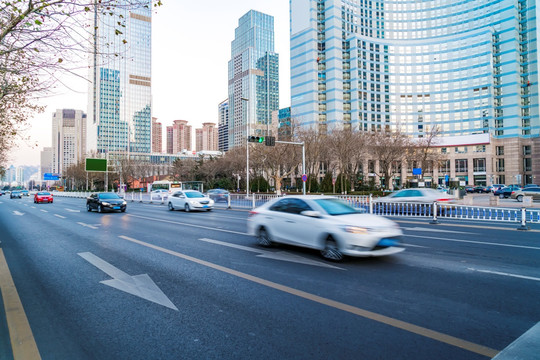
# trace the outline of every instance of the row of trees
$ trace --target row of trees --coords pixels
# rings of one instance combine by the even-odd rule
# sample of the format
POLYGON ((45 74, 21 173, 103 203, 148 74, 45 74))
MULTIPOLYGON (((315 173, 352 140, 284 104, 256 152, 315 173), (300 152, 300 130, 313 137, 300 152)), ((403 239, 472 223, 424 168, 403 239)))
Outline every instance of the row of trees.
MULTIPOLYGON (((434 129, 422 138, 413 140, 398 131, 369 133, 346 130, 336 130, 329 134, 320 134, 313 130, 305 130, 297 129, 295 139, 287 139, 305 143, 305 172, 308 177, 307 188, 309 192, 323 191, 330 192, 334 190, 333 177, 337 179, 335 189, 339 192, 360 190, 375 187, 373 176, 369 178, 365 172, 374 173, 387 188, 391 187, 390 179, 401 172, 401 163, 412 162, 418 166, 437 163, 440 159, 440 153, 433 146, 439 131, 434 129), (378 167, 367 168, 367 163, 378 159, 378 167)), ((142 181, 156 175, 182 181, 203 181, 205 188, 245 189, 246 169, 246 147, 236 147, 221 157, 178 159, 170 165, 158 165, 126 159, 120 156, 110 162, 112 171, 109 175, 110 184, 126 183, 132 188, 135 180, 142 181)), ((250 144, 250 191, 270 191, 274 189, 279 193, 281 189, 291 185, 290 179, 294 178, 296 187, 301 188, 302 162, 302 149, 299 145, 279 143, 272 147, 259 144, 250 144)), ((86 188, 87 174, 82 163, 65 170, 64 176, 77 190, 86 188)), ((103 188, 104 174, 88 173, 90 187, 103 188)))
MULTIPOLYGON (((93 51, 94 38, 97 28, 107 26, 100 23, 90 27, 86 23, 86 14, 94 13, 109 17, 114 15, 117 10, 127 10, 161 5, 161 0, 85 0, 0 0, 0 176, 5 173, 10 149, 14 146, 17 139, 22 137, 23 130, 29 126, 28 120, 38 113, 45 110, 38 100, 43 97, 49 96, 61 82, 62 75, 69 74, 79 76, 78 71, 87 67, 87 55, 93 51)), ((117 36, 115 42, 126 44, 127 40, 123 35, 126 18, 117 15, 118 20, 113 27, 117 36)), ((119 56, 118 50, 112 51, 108 54, 99 55, 119 56)), ((122 49, 110 43, 110 49, 122 49)))

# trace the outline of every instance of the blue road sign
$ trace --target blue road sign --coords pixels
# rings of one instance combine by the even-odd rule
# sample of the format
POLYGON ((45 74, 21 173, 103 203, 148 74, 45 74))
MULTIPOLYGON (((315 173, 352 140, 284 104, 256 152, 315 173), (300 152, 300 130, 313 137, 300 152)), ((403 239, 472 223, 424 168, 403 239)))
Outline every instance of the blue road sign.
POLYGON ((44 173, 43 176, 43 180, 59 180, 60 178, 60 174, 52 173, 44 173))

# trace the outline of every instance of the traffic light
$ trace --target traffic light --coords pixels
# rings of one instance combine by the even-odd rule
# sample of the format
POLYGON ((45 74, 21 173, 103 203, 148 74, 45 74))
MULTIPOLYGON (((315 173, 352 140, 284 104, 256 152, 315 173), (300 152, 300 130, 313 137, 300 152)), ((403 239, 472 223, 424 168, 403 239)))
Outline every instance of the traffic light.
POLYGON ((249 136, 248 138, 248 142, 252 142, 261 143, 265 142, 265 138, 261 136, 262 137, 256 136, 249 136))
POLYGON ((273 136, 267 136, 265 139, 265 145, 268 146, 275 146, 275 137, 273 136))

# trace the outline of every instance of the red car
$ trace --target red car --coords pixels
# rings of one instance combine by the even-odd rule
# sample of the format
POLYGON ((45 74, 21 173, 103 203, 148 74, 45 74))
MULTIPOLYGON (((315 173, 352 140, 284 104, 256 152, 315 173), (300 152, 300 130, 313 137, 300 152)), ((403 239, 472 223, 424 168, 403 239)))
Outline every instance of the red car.
POLYGON ((44 191, 39 191, 41 192, 37 192, 34 196, 34 203, 41 203, 45 202, 49 203, 53 203, 53 196, 51 193, 44 191))

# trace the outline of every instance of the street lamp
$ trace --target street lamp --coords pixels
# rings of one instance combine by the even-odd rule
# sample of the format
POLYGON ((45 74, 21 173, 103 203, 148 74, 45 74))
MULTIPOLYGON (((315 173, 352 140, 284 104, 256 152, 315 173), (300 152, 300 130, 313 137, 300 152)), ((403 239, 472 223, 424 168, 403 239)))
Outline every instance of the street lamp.
POLYGON ((246 122, 246 139, 245 137, 246 145, 246 196, 248 199, 249 195, 249 141, 248 141, 250 134, 249 112, 249 99, 247 98, 242 97, 241 99, 242 101, 246 101, 247 105, 246 122))

